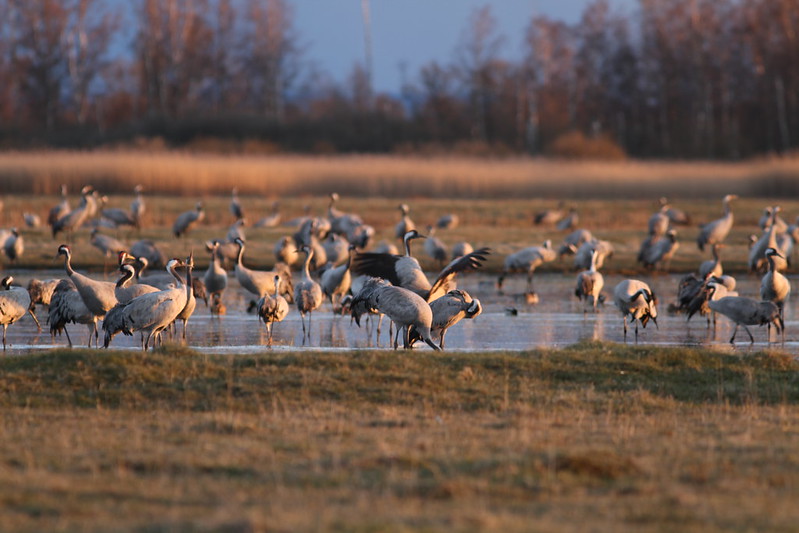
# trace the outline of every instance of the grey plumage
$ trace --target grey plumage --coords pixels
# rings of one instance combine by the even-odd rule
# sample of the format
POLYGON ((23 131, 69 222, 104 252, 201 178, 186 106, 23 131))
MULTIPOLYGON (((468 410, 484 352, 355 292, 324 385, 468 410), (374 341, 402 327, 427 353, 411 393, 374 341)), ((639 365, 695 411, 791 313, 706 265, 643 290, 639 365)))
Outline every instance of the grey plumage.
POLYGON ((527 292, 533 292, 533 276, 536 269, 544 263, 554 261, 557 255, 552 246, 551 241, 547 240, 542 246, 536 246, 528 247, 506 256, 502 272, 498 278, 497 287, 501 292, 504 280, 509 273, 518 272, 525 272, 527 275, 527 292))
POLYGON ((672 258, 680 246, 676 239, 676 231, 671 228, 666 234, 650 244, 646 249, 641 252, 640 260, 645 267, 650 268, 656 268, 659 264, 662 270, 666 270, 672 258))
POLYGON ((588 229, 577 229, 566 236, 558 251, 558 255, 560 256, 573 254, 585 243, 593 240, 593 235, 588 229))
POLYGON ((698 272, 698 276, 702 279, 706 278, 708 275, 717 276, 721 276, 723 273, 723 267, 721 259, 721 249, 723 245, 720 243, 714 243, 712 247, 712 253, 713 259, 704 261, 700 265, 698 272))
POLYGON ((409 216, 409 206, 406 204, 400 204, 398 207, 402 217, 395 227, 395 236, 399 239, 403 239, 406 233, 416 229, 416 225, 409 216))
POLYGON ((73 282, 69 279, 59 280, 54 290, 50 303, 48 322, 50 327, 50 333, 54 336, 63 332, 67 337, 69 347, 73 345, 66 326, 70 323, 85 324, 88 329, 88 346, 91 347, 92 336, 97 337, 97 330, 96 326, 97 316, 91 312, 78 292, 73 282))
POLYGON ((575 208, 571 207, 569 210, 568 214, 556 223, 556 229, 560 231, 566 231, 575 229, 579 221, 579 216, 575 208))
POLYGON ((92 229, 90 242, 94 247, 102 253, 106 259, 112 256, 116 256, 123 251, 127 251, 128 247, 120 241, 110 236, 99 233, 98 228, 92 229))
POLYGON ((6 256, 10 261, 14 262, 23 255, 25 247, 24 244, 24 240, 17 228, 12 228, 3 243, 3 250, 6 256))
POLYGON ((147 293, 159 291, 159 289, 153 286, 141 283, 132 283, 135 274, 135 270, 133 266, 129 264, 122 264, 119 269, 122 275, 115 285, 115 294, 118 304, 125 304, 134 298, 147 293))
POLYGON ((232 215, 238 220, 244 219, 244 212, 238 197, 238 188, 233 188, 231 192, 231 201, 229 209, 232 215))
POLYGON ((3 327, 3 349, 6 350, 6 334, 8 326, 22 318, 25 314, 29 312, 31 300, 28 291, 22 287, 14 287, 10 284, 14 281, 12 276, 6 276, 0 284, 0 323, 3 327))
MULTIPOLYGON (((766 301, 758 301, 752 298, 737 296, 728 296, 717 300, 711 300, 708 304, 712 310, 725 316, 735 323, 735 329, 729 342, 733 344, 739 326, 743 326, 750 338, 752 344, 754 341, 753 335, 747 326, 752 325, 774 325, 778 332, 782 331, 784 327, 778 306, 774 302, 766 301)), ((711 290, 715 289, 714 284, 710 284, 711 290)))
POLYGON ((220 298, 227 285, 227 273, 217 260, 216 251, 220 243, 214 242, 208 250, 210 253, 210 262, 203 279, 206 289, 209 293, 212 299, 216 296, 220 298))
POLYGON ((453 245, 451 251, 451 259, 454 260, 464 256, 473 252, 474 250, 473 246, 469 243, 465 241, 461 241, 453 245))
POLYGON ((364 312, 374 309, 390 318, 395 326, 394 349, 398 348, 398 338, 401 331, 403 332, 404 348, 410 348, 408 331, 411 327, 415 328, 422 340, 435 350, 442 349, 434 343, 431 337, 431 330, 433 315, 430 305, 421 297, 410 290, 394 286, 379 278, 370 278, 365 281, 361 290, 353 299, 352 306, 352 316, 360 326, 360 316, 364 312))
POLYGON ((320 283, 324 294, 330 301, 334 311, 343 296, 350 290, 352 279, 350 269, 353 255, 356 248, 354 245, 349 245, 348 254, 346 261, 343 265, 329 267, 321 274, 320 283))
POLYGON ((296 263, 299 259, 299 252, 293 238, 289 236, 284 236, 275 243, 274 249, 274 253, 277 260, 290 266, 296 263))
POLYGON ((262 271, 252 270, 244 266, 243 261, 243 257, 245 249, 245 242, 239 239, 235 242, 239 248, 237 259, 234 269, 234 274, 242 287, 259 298, 265 294, 274 292, 274 274, 280 275, 284 292, 291 299, 290 295, 293 290, 290 272, 287 266, 278 264, 275 267, 273 271, 262 271))
POLYGON ((181 213, 174 222, 173 227, 173 232, 176 237, 180 237, 186 233, 193 226, 204 218, 205 214, 202 202, 196 202, 195 209, 181 213))
MULTIPOLYGON (((453 290, 429 304, 433 315, 431 326, 431 337, 440 337, 439 347, 443 350, 445 346, 445 337, 448 329, 464 319, 473 319, 482 313, 482 305, 479 299, 473 299, 469 293, 463 290, 453 290)), ((410 336, 410 345, 422 339, 415 327, 411 327, 410 336)))
POLYGON ((266 294, 259 299, 256 303, 256 311, 260 319, 264 324, 267 330, 269 341, 271 347, 273 335, 273 323, 282 321, 289 314, 289 305, 285 298, 280 295, 280 286, 281 280, 279 275, 275 275, 274 278, 275 291, 272 295, 266 294))
POLYGON ((726 195, 723 200, 724 216, 718 219, 701 226, 699 234, 697 238, 697 244, 700 250, 703 250, 706 245, 723 242, 732 228, 734 219, 731 204, 732 200, 737 199, 737 195, 726 195))
POLYGON ((53 227, 57 221, 71 211, 67 194, 67 185, 61 185, 61 194, 62 198, 60 202, 51 208, 48 213, 47 224, 53 227))
POLYGON ((458 226, 459 222, 459 218, 457 214, 449 213, 441 216, 437 221, 435 227, 442 229, 453 229, 458 226))
POLYGON ((576 270, 586 270, 590 267, 592 259, 592 252, 596 250, 596 268, 599 269, 603 267, 604 261, 613 256, 614 252, 614 248, 612 244, 606 240, 593 239, 582 244, 577 250, 574 257, 573 265, 576 270))
POLYGON ((165 267, 166 263, 166 256, 157 246, 153 241, 144 239, 135 242, 130 247, 130 254, 136 257, 142 257, 146 258, 150 267, 156 269, 161 269, 165 267))
POLYGON ((628 316, 635 323, 635 340, 638 341, 638 322, 645 328, 650 319, 654 322, 657 328, 657 312, 656 305, 657 299, 646 282, 631 279, 627 279, 617 284, 614 290, 614 302, 617 307, 623 316, 624 338, 626 342, 627 328, 627 320, 628 316))
POLYGON ((141 229, 143 216, 146 208, 144 199, 142 195, 143 188, 140 184, 134 187, 134 192, 135 196, 131 203, 130 212, 134 222, 134 224, 137 229, 141 229))
POLYGON ((791 289, 791 285, 787 277, 780 273, 777 268, 775 262, 778 259, 784 259, 775 248, 768 248, 765 253, 769 266, 769 270, 763 277, 761 281, 760 292, 761 300, 775 303, 779 310, 781 321, 784 321, 784 306, 790 295, 791 289))
POLYGON ((112 308, 117 304, 115 293, 115 283, 106 282, 94 280, 84 275, 74 271, 71 265, 71 249, 66 245, 61 245, 58 250, 58 255, 64 256, 64 263, 66 272, 74 284, 77 290, 87 307, 96 318, 101 318, 112 308))
POLYGON ((337 209, 335 205, 341 197, 336 193, 330 194, 330 201, 328 211, 328 217, 330 224, 330 231, 336 233, 343 235, 347 235, 355 228, 364 224, 362 218, 356 214, 343 212, 337 209))
POLYGON ((424 249, 428 256, 439 263, 440 267, 448 258, 448 251, 446 245, 434 235, 436 229, 432 226, 427 226, 428 233, 424 243, 424 249))
POLYGON ((321 286, 316 281, 311 278, 309 268, 313 254, 313 250, 307 246, 303 246, 302 250, 306 255, 301 278, 294 288, 294 300, 301 317, 303 329, 303 339, 310 336, 311 320, 312 312, 317 309, 322 305, 324 298, 321 286), (305 324, 305 314, 309 314, 307 331, 305 324))
POLYGON ((82 196, 80 205, 77 208, 66 213, 52 223, 52 235, 54 239, 60 231, 64 231, 70 233, 81 226, 86 219, 92 215, 92 211, 96 208, 95 202, 92 195, 93 191, 92 187, 86 186, 81 191, 82 196))
MULTIPOLYGON (((600 294, 604 286, 604 279, 601 273, 597 271, 596 260, 598 253, 594 248, 592 255, 592 260, 589 269, 580 272, 577 277, 577 282, 575 290, 575 296, 587 305, 591 305, 595 313, 599 300, 600 294)), ((586 305, 582 310, 586 311, 586 305)))

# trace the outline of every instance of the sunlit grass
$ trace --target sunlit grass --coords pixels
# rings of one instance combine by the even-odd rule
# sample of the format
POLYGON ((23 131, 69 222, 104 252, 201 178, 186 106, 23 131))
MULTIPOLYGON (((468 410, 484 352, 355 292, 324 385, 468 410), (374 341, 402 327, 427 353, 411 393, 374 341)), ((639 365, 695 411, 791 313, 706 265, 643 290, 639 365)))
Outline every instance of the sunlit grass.
POLYGON ((605 344, 582 344, 568 349, 505 353, 442 354, 375 351, 206 355, 174 346, 148 354, 121 351, 63 350, 1 360, 0 370, 0 530, 134 530, 423 530, 584 531, 586 527, 617 531, 661 531, 792 530, 799 515, 795 504, 799 482, 799 404, 796 361, 778 353, 725 354, 688 348, 639 348, 605 344))

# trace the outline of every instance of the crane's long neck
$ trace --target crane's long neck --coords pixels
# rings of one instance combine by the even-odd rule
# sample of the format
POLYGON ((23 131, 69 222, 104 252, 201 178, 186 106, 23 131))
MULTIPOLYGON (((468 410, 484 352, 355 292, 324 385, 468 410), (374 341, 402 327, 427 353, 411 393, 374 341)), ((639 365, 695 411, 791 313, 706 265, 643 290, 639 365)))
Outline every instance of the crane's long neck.
POLYGON ((311 260, 313 256, 313 249, 308 248, 307 254, 305 262, 303 268, 303 276, 306 280, 310 279, 310 266, 311 260))
POLYGON ((280 294, 280 282, 281 280, 279 276, 276 276, 274 286, 275 284, 275 288, 274 297, 276 301, 280 294))
POLYGON ((237 256, 237 265, 241 267, 243 266, 243 260, 244 246, 243 244, 239 244, 239 248, 237 256))
POLYGON ((406 238, 404 239, 405 251, 405 256, 410 257, 412 256, 410 246, 411 238, 406 238))
POLYGON ((187 272, 186 273, 186 291, 187 303, 193 295, 193 288, 192 271, 193 269, 192 264, 188 264, 186 268, 187 272))
POLYGON ((123 288, 127 286, 134 275, 135 270, 131 269, 125 268, 123 271, 122 277, 117 281, 116 286, 118 288, 123 288))
POLYGON ((770 254, 768 255, 767 256, 767 260, 769 265, 769 269, 772 273, 776 272, 775 261, 774 256, 770 254))
POLYGON ((68 275, 71 276, 74 274, 74 270, 71 266, 71 253, 67 250, 64 254, 64 258, 65 270, 68 275))
POLYGON ((178 286, 184 285, 184 280, 180 277, 176 271, 176 267, 173 263, 168 266, 168 271, 178 283, 178 286))
POLYGON ((724 202, 725 216, 729 216, 732 215, 731 201, 727 200, 724 202))
POLYGON ((596 250, 594 250, 591 255, 591 260, 589 270, 589 272, 594 273, 597 271, 597 254, 596 250))

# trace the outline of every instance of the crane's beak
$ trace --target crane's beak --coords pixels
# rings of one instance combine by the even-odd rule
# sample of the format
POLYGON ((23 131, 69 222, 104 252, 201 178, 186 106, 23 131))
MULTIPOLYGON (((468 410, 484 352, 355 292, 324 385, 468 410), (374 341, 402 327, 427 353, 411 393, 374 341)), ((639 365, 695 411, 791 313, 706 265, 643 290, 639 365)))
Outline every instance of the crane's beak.
POLYGON ((651 319, 654 324, 659 331, 659 325, 658 327, 657 321, 655 317, 651 317, 651 319))

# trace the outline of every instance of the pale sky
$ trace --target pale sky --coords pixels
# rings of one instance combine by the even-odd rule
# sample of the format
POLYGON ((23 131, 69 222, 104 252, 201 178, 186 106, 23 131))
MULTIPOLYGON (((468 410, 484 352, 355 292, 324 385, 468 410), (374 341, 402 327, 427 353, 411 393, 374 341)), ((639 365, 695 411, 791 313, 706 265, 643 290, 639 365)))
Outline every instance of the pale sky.
MULTIPOLYGON (((543 15, 568 22, 577 22, 588 0, 371 0, 372 37, 374 50, 373 65, 373 82, 377 91, 398 92, 401 82, 400 65, 405 63, 409 80, 414 80, 420 67, 434 60, 443 63, 451 63, 461 35, 471 14, 477 9, 489 4, 501 32, 505 35, 503 57, 518 60, 521 56, 521 43, 527 26, 534 15, 543 15)), ((356 62, 363 62, 365 46, 362 21, 361 0, 289 0, 294 7, 296 29, 306 48, 305 58, 340 82, 345 80, 356 62)), ((612 7, 628 13, 635 8, 636 0, 609 0, 612 7)))

